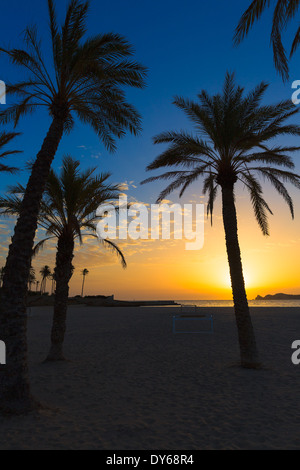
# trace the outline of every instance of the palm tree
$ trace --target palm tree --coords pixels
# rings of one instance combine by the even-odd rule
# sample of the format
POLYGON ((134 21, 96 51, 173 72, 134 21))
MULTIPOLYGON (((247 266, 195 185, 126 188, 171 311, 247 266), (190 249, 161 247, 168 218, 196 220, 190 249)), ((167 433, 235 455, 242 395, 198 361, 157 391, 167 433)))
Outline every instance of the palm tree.
MULTIPOLYGON (((6 132, 1 132, 0 135, 0 148, 2 151, 2 148, 12 141, 16 136, 20 135, 19 133, 13 132, 8 133, 6 132)), ((7 165, 0 163, 0 172, 8 172, 12 174, 17 172, 19 170, 15 167, 7 166, 7 165)), ((7 150, 3 152, 0 152, 0 159, 19 153, 21 153, 21 151, 13 150, 7 150)))
POLYGON ((53 295, 55 290, 55 277, 54 272, 53 275, 52 273, 50 277, 51 281, 51 295, 53 295))
POLYGON ((46 293, 46 289, 47 279, 51 279, 52 274, 51 271, 51 270, 48 265, 45 265, 42 269, 41 267, 40 273, 42 277, 41 286, 41 293, 44 294, 46 293))
POLYGON ((83 269, 81 273, 83 277, 82 286, 81 297, 83 297, 83 293, 84 289, 85 278, 89 273, 90 272, 86 269, 83 269))
POLYGON ((40 281, 37 280, 36 283, 36 292, 38 292, 38 288, 39 288, 40 281))
POLYGON ((31 267, 30 270, 28 281, 28 289, 30 293, 31 290, 31 286, 36 282, 36 278, 35 271, 33 267, 31 267))
MULTIPOLYGON (((69 283, 73 273, 73 262, 75 243, 77 239, 81 245, 85 236, 90 236, 98 239, 96 232, 95 223, 97 219, 96 212, 99 205, 118 199, 120 186, 107 184, 107 179, 111 177, 109 173, 94 175, 96 168, 89 169, 83 172, 79 171, 79 162, 74 160, 70 157, 64 157, 60 176, 51 170, 48 179, 38 220, 39 226, 46 230, 46 238, 38 242, 33 251, 34 257, 49 239, 57 239, 56 264, 54 274, 56 285, 53 322, 51 336, 51 347, 47 359, 52 361, 63 360, 63 345, 66 328, 67 305, 69 290, 69 283)), ((25 191, 20 184, 10 189, 10 195, 0 198, 0 214, 5 215, 18 215, 22 201, 21 195, 25 191)), ((112 241, 105 239, 99 241, 105 246, 113 250, 119 257, 124 268, 127 266, 123 253, 112 241)))
POLYGON ((89 3, 78 0, 70 0, 63 25, 58 24, 53 0, 48 0, 51 40, 52 62, 50 66, 49 53, 44 59, 36 28, 26 28, 24 35, 26 49, 0 49, 15 65, 20 66, 26 77, 18 83, 7 85, 6 90, 8 95, 13 93, 19 101, 0 112, 0 124, 5 124, 13 120, 15 127, 21 118, 41 107, 47 110, 51 119, 51 125, 33 166, 23 199, 21 211, 15 228, 6 263, 0 311, 0 337, 5 341, 7 349, 7 364, 0 378, 0 407, 12 412, 29 411, 35 408, 36 404, 30 392, 27 362, 26 319, 26 306, 25 302, 28 276, 40 205, 52 162, 63 135, 73 128, 75 116, 82 122, 91 126, 105 146, 110 152, 115 150, 115 140, 124 136, 127 130, 135 135, 140 131, 140 117, 135 108, 127 102, 123 88, 127 86, 143 88, 146 69, 129 58, 133 55, 133 49, 125 38, 115 33, 99 34, 84 40, 89 3))
POLYGON ((147 179, 143 183, 161 179, 173 181, 159 195, 158 201, 163 200, 168 194, 176 189, 181 188, 180 197, 187 188, 200 177, 204 177, 203 192, 208 195, 207 213, 212 217, 215 200, 220 187, 222 195, 222 209, 227 251, 239 340, 242 366, 249 368, 259 366, 259 358, 249 310, 245 287, 238 236, 236 206, 235 201, 236 183, 241 182, 249 192, 257 221, 264 235, 269 233, 267 215, 271 210, 263 197, 262 187, 256 175, 261 176, 272 184, 287 203, 294 217, 293 202, 283 183, 288 181, 300 189, 300 177, 289 170, 295 167, 288 153, 298 151, 300 147, 272 147, 268 144, 271 139, 283 135, 300 135, 300 126, 284 123, 287 119, 298 112, 291 101, 282 102, 275 105, 263 106, 259 104, 267 88, 266 84, 262 83, 245 96, 244 89, 236 86, 234 76, 227 73, 222 94, 211 96, 204 90, 198 95, 199 103, 178 97, 175 98, 174 104, 185 113, 195 126, 199 136, 183 132, 165 132, 154 138, 155 144, 166 143, 170 146, 150 164, 147 169, 152 170, 164 167, 174 166, 175 170, 147 179), (186 168, 182 170, 177 167, 186 168))
MULTIPOLYGON (((271 40, 273 51, 275 67, 285 81, 289 76, 289 71, 288 60, 285 48, 282 41, 282 34, 285 30, 288 23, 293 20, 299 8, 300 2, 299 0, 277 0, 274 5, 271 36, 271 40)), ((270 0, 254 0, 242 16, 235 32, 234 41, 237 44, 241 43, 244 38, 246 37, 254 23, 260 19, 263 12, 270 7, 270 0)), ((299 26, 293 40, 289 56, 292 57, 296 51, 300 43, 300 28, 299 26)))

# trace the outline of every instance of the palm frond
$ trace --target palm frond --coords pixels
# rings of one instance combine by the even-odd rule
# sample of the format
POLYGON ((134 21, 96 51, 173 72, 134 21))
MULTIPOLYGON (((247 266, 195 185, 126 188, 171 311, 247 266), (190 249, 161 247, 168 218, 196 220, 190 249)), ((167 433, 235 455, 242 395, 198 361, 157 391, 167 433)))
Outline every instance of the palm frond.
POLYGON ((44 246, 48 240, 53 239, 56 237, 50 236, 38 242, 34 247, 32 253, 32 257, 34 258, 38 255, 40 251, 44 249, 44 246))
MULTIPOLYGON (((288 23, 294 18, 299 8, 300 2, 299 0, 277 0, 274 6, 271 35, 271 42, 273 49, 273 54, 275 67, 285 82, 289 76, 289 67, 287 55, 282 40, 282 35, 285 31, 288 23)), ((240 44, 242 40, 246 37, 254 23, 259 20, 262 14, 271 4, 271 0, 254 0, 243 14, 235 31, 234 40, 235 45, 240 44)), ((290 53, 291 58, 300 44, 300 27, 296 33, 293 41, 290 53)))
POLYGON ((277 191, 283 198, 287 204, 290 210, 292 218, 294 219, 294 207, 292 199, 287 190, 283 184, 275 175, 268 171, 262 168, 261 167, 258 171, 267 179, 268 179, 275 188, 277 191))
MULTIPOLYGON (((235 183, 239 180, 247 186, 258 224, 266 236, 269 232, 267 215, 271 210, 264 198, 262 187, 255 175, 259 175, 269 179, 287 203, 293 215, 292 200, 283 183, 290 183, 300 189, 300 177, 291 171, 295 165, 290 155, 300 150, 298 146, 271 146, 271 140, 284 135, 300 136, 300 126, 289 121, 300 112, 289 99, 274 104, 264 105, 260 104, 269 85, 263 82, 246 94, 244 88, 236 84, 234 74, 227 72, 222 93, 211 96, 203 89, 199 95, 197 102, 179 97, 175 98, 174 104, 184 112, 196 128, 197 135, 183 131, 173 131, 163 132, 154 138, 154 144, 168 144, 167 148, 148 165, 147 171, 165 167, 174 167, 174 170, 145 179, 141 184, 162 180, 172 180, 159 194, 158 201, 165 199, 174 190, 180 189, 180 197, 184 193, 185 189, 200 177, 204 177, 204 193, 208 195, 208 215, 212 216, 218 186, 234 188, 235 183)), ((248 15, 249 26, 262 12, 269 2, 258 4, 257 0, 252 5, 248 15)))
POLYGON ((122 266, 124 269, 127 268, 127 263, 124 255, 121 250, 115 243, 110 240, 106 239, 100 239, 97 234, 90 233, 86 236, 90 236, 99 240, 99 242, 107 247, 114 253, 116 253, 119 258, 120 258, 122 266))
POLYGON ((48 0, 48 7, 52 52, 52 63, 45 59, 44 52, 36 26, 26 28, 24 35, 24 49, 0 49, 2 52, 6 53, 13 64, 20 67, 26 75, 26 79, 7 85, 7 93, 13 94, 17 99, 17 103, 0 111, 0 123, 6 124, 12 121, 16 127, 20 119, 40 106, 46 107, 52 119, 62 119, 64 132, 69 133, 74 126, 74 117, 91 126, 105 146, 110 151, 116 150, 116 140, 122 137, 128 132, 137 135, 141 130, 141 117, 137 110, 126 99, 124 88, 128 86, 138 88, 144 88, 147 69, 129 57, 133 55, 133 48, 124 37, 115 33, 109 33, 86 38, 87 22, 87 15, 89 8, 89 2, 78 0, 70 0, 63 25, 58 24, 54 0, 48 0))
POLYGON ((217 195, 218 186, 216 183, 216 176, 212 173, 211 173, 205 178, 203 186, 203 194, 208 194, 207 215, 208 218, 210 214, 211 220, 211 226, 213 223, 213 215, 214 203, 216 199, 217 195))
POLYGON ((247 9, 242 16, 238 25, 235 31, 234 40, 235 44, 239 44, 248 34, 255 21, 259 20, 264 10, 270 6, 270 0, 254 0, 247 9))
POLYGON ((272 211, 262 196, 262 188, 258 181, 256 180, 254 176, 247 172, 241 172, 240 177, 246 186, 250 194, 250 197, 254 211, 255 216, 258 223, 262 231, 263 235, 269 236, 269 231, 268 218, 266 212, 267 211, 272 215, 273 215, 272 211))

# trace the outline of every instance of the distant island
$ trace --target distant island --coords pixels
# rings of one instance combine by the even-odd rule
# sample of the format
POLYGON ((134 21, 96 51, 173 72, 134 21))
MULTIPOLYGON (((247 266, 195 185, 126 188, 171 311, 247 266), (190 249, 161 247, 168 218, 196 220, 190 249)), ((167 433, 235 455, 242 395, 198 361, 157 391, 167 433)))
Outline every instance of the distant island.
POLYGON ((295 295, 280 293, 276 293, 278 294, 270 295, 270 294, 263 297, 259 295, 257 296, 255 300, 300 300, 300 293, 299 295, 295 295))

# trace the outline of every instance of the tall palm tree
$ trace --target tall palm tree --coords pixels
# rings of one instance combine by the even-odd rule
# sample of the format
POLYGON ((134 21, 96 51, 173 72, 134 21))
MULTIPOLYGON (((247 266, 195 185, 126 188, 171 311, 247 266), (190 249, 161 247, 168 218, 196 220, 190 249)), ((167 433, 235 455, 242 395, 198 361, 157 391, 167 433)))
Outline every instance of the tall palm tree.
POLYGON ((83 277, 82 286, 81 297, 83 297, 84 288, 85 278, 89 273, 89 272, 86 268, 84 269, 83 269, 81 273, 83 277))
MULTIPOLYGON (((69 284, 74 269, 72 263, 74 255, 75 242, 83 243, 84 237, 93 237, 98 239, 95 223, 97 219, 96 212, 99 205, 113 201, 118 198, 120 189, 119 185, 111 185, 107 183, 110 173, 95 175, 96 168, 89 169, 81 172, 79 168, 80 163, 69 157, 64 157, 60 176, 51 170, 48 179, 38 219, 38 225, 46 231, 46 238, 37 243, 33 251, 35 257, 46 242, 52 239, 57 239, 56 264, 54 274, 56 285, 53 322, 51 336, 51 347, 47 359, 52 361, 64 359, 63 352, 63 345, 66 328, 67 306, 69 290, 69 284)), ((22 199, 21 195, 25 191, 20 184, 10 189, 10 195, 0 198, 0 214, 5 215, 19 215, 22 199)), ((127 266, 123 253, 112 241, 103 239, 99 241, 106 247, 114 251, 119 257, 124 268, 127 266)))
POLYGON ((290 147, 270 146, 270 140, 281 135, 300 135, 300 127, 284 122, 299 111, 288 101, 263 107, 260 103, 267 86, 263 82, 246 96, 243 88, 236 86, 233 75, 227 74, 222 94, 211 96, 204 90, 198 96, 199 102, 187 100, 180 97, 175 98, 174 104, 183 111, 195 126, 198 135, 181 132, 165 132, 154 138, 155 144, 166 143, 170 146, 148 166, 148 170, 174 166, 175 170, 147 179, 142 183, 163 179, 172 181, 160 194, 158 200, 163 200, 168 194, 176 189, 181 188, 180 197, 187 188, 200 177, 204 177, 203 192, 208 195, 208 215, 212 215, 218 189, 221 189, 223 220, 237 326, 238 331, 242 366, 249 368, 259 366, 259 358, 247 300, 238 238, 236 206, 235 202, 236 184, 240 181, 249 192, 256 219, 264 235, 269 233, 267 215, 271 210, 263 197, 263 189, 257 176, 261 176, 272 184, 287 203, 294 217, 293 202, 283 183, 288 181, 300 189, 300 177, 289 170, 295 167, 288 153, 298 151, 300 147, 290 147))
MULTIPOLYGON (((273 51, 275 67, 285 81, 289 76, 289 72, 288 59, 285 48, 282 41, 282 35, 286 29, 288 23, 294 19, 299 8, 300 0, 275 0, 272 6, 273 10, 273 16, 271 34, 271 40, 273 51)), ((254 0, 242 16, 235 32, 234 40, 237 45, 246 37, 254 23, 260 19, 263 12, 272 5, 270 0, 254 0)), ((298 27, 293 40, 289 54, 290 58, 294 55, 300 43, 300 27, 298 27)))
MULTIPOLYGON (((20 135, 19 133, 15 132, 1 132, 0 135, 0 159, 3 159, 9 156, 19 153, 21 153, 21 151, 13 150, 6 150, 2 152, 2 148, 12 141, 16 136, 20 135)), ((4 172, 15 173, 18 171, 18 168, 5 165, 5 164, 0 163, 0 172, 4 172)))
POLYGON ((27 28, 24 35, 25 49, 0 49, 16 65, 26 74, 20 82, 6 85, 7 95, 13 94, 18 100, 17 104, 8 107, 0 112, 0 125, 12 121, 17 125, 21 117, 26 116, 41 107, 47 110, 51 119, 51 125, 34 163, 23 200, 20 214, 16 224, 6 263, 6 268, 3 284, 0 312, 0 337, 5 341, 7 349, 7 363, 5 368, 0 371, 0 407, 13 412, 27 412, 37 406, 30 392, 27 363, 26 318, 26 296, 27 282, 40 204, 49 173, 51 164, 63 135, 73 128, 75 116, 82 122, 91 126, 105 146, 110 151, 115 150, 115 140, 124 136, 127 130, 135 135, 140 131, 140 117, 135 108, 127 102, 123 88, 127 86, 138 88, 143 88, 146 69, 129 58, 133 55, 133 49, 125 38, 115 33, 101 34, 85 39, 87 14, 89 5, 86 1, 70 0, 63 25, 58 24, 53 0, 48 0, 52 58, 44 57, 36 28, 27 28))
POLYGON ((40 273, 42 277, 41 286, 41 293, 44 294, 46 293, 46 289, 47 279, 51 279, 52 274, 51 271, 51 270, 48 265, 45 265, 45 266, 41 268, 40 273))

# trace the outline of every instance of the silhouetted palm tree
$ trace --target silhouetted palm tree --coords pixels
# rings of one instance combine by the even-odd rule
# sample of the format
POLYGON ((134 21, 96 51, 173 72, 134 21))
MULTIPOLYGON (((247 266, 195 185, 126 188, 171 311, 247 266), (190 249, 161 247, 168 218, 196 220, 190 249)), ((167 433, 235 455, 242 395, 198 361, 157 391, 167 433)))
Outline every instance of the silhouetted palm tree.
POLYGON ((32 284, 34 284, 36 280, 35 269, 32 267, 31 266, 28 280, 28 289, 30 293, 31 289, 32 284))
POLYGON ((89 271, 87 269, 83 269, 81 273, 83 277, 82 286, 81 297, 83 297, 84 288, 85 278, 89 273, 89 271))
POLYGON ((52 276, 51 270, 48 265, 45 265, 42 269, 41 267, 40 273, 42 277, 41 286, 41 293, 44 294, 46 293, 46 289, 47 279, 51 279, 51 274, 52 276))
POLYGON ((27 363, 26 318, 26 307, 25 300, 30 264, 40 205, 52 162, 63 134, 70 131, 73 127, 75 116, 92 127, 107 149, 111 151, 115 150, 115 139, 123 136, 127 130, 134 134, 140 132, 140 115, 126 100, 123 86, 140 88, 144 87, 145 68, 130 59, 134 51, 125 38, 115 33, 101 34, 84 40, 86 29, 86 20, 89 3, 77 0, 70 0, 63 25, 58 25, 53 0, 48 0, 51 38, 52 64, 49 52, 44 58, 36 28, 26 28, 25 33, 26 50, 0 48, 1 51, 7 54, 13 64, 20 66, 22 71, 27 73, 26 78, 18 83, 6 87, 7 94, 13 94, 20 100, 16 105, 10 106, 0 112, 0 125, 12 121, 17 125, 21 117, 28 115, 39 107, 46 108, 51 118, 51 125, 33 166, 24 197, 20 214, 15 229, 6 264, 0 311, 0 338, 5 341, 7 349, 7 364, 0 378, 0 407, 13 411, 29 411, 37 405, 30 394, 27 363))
POLYGON ((50 277, 51 281, 51 295, 53 295, 55 291, 55 277, 54 272, 53 275, 52 273, 50 277))
POLYGON ((180 195, 194 182, 200 177, 204 178, 203 192, 208 195, 208 214, 212 217, 215 198, 220 187, 222 196, 223 219, 235 310, 239 339, 242 367, 259 367, 259 358, 247 300, 238 237, 235 198, 236 183, 241 182, 249 192, 257 221, 264 235, 268 234, 267 212, 272 213, 263 196, 262 187, 256 175, 261 176, 272 184, 287 203, 294 217, 293 202, 283 183, 288 181, 300 189, 300 177, 289 170, 295 167, 288 153, 298 151, 300 147, 292 147, 268 146, 269 140, 284 135, 300 135, 300 126, 284 123, 287 119, 298 112, 291 101, 282 102, 272 106, 261 106, 260 102, 268 86, 262 83, 245 96, 243 88, 236 86, 233 75, 227 74, 222 94, 211 96, 204 90, 198 95, 199 103, 179 97, 175 98, 174 104, 185 113, 195 126, 198 136, 183 132, 165 132, 154 138, 155 143, 166 143, 170 146, 150 164, 147 169, 152 170, 168 166, 185 167, 186 170, 175 169, 162 175, 147 179, 143 183, 159 179, 172 180, 166 189, 162 191, 158 199, 160 201, 177 188, 181 188, 180 195))
MULTIPOLYGON (((19 133, 13 132, 8 133, 6 132, 1 132, 0 135, 0 159, 19 153, 21 153, 21 151, 13 150, 7 150, 2 152, 2 148, 12 141, 16 136, 20 135, 19 133)), ((0 172, 4 172, 15 173, 18 171, 18 168, 5 165, 1 163, 0 164, 0 172)))
MULTIPOLYGON (((117 199, 119 195, 119 185, 108 185, 107 180, 111 174, 106 173, 95 177, 95 168, 90 169, 83 172, 79 171, 79 162, 74 160, 70 157, 64 157, 60 176, 51 170, 48 179, 38 220, 39 226, 46 230, 46 238, 38 242, 33 250, 34 257, 49 239, 57 239, 57 245, 56 264, 54 272, 56 285, 53 323, 51 337, 51 347, 47 360, 63 360, 63 345, 66 327, 67 306, 69 290, 69 283, 74 269, 72 264, 76 239, 83 243, 83 237, 90 236, 98 239, 95 224, 97 219, 96 212, 99 205, 117 199)), ((10 196, 0 198, 0 213, 4 215, 17 215, 21 206, 21 194, 25 192, 21 185, 10 189, 10 196)), ((99 241, 105 246, 111 249, 120 257, 123 267, 126 267, 126 261, 121 251, 112 241, 103 239, 99 241)))
MULTIPOLYGON (((288 58, 282 40, 282 34, 286 29, 288 23, 294 19, 299 8, 300 2, 299 0, 277 0, 273 2, 273 15, 271 35, 271 42, 273 47, 273 51, 275 66, 277 70, 285 81, 289 76, 288 58)), ((244 13, 236 29, 234 40, 237 45, 244 39, 255 22, 259 20, 264 11, 271 6, 270 0, 253 0, 249 7, 244 13)), ((291 48, 289 56, 291 58, 297 49, 300 43, 300 27, 298 27, 291 48)))

